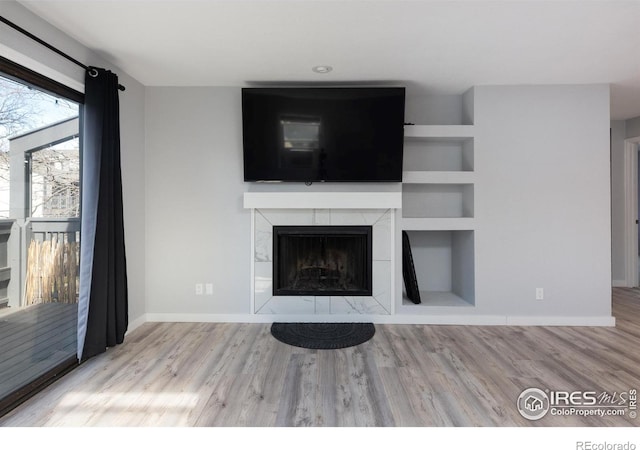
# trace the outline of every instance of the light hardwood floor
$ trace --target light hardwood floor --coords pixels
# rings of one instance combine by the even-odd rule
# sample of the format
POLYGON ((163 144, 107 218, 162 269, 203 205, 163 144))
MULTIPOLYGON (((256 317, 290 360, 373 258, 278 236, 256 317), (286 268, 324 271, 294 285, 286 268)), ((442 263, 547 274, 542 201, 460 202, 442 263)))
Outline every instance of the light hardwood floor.
POLYGON ((618 392, 640 387, 640 290, 618 289, 614 289, 614 311, 617 327, 544 327, 377 325, 375 337, 360 346, 334 351, 307 350, 285 345, 272 338, 267 324, 148 323, 131 332, 124 344, 90 360, 0 420, 0 426, 639 426, 640 420, 627 417, 561 417, 548 415, 535 423, 519 416, 515 402, 523 389, 533 387, 555 390, 580 390, 618 392))

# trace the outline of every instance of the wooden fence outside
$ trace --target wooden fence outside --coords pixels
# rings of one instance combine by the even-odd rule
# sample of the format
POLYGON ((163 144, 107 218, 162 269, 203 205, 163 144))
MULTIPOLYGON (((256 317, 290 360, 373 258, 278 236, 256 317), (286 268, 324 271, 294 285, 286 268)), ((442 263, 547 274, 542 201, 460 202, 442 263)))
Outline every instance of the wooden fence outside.
POLYGON ((78 293, 79 259, 79 243, 54 235, 49 239, 42 241, 32 239, 28 247, 24 305, 55 302, 62 303, 77 303, 78 293))

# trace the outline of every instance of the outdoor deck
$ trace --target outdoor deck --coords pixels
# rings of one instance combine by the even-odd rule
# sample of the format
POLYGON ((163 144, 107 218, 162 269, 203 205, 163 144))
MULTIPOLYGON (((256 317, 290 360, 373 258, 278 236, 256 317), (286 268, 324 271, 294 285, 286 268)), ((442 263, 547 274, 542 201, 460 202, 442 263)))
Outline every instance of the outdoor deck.
POLYGON ((18 389, 32 381, 42 374, 75 355, 76 347, 77 304, 47 303, 26 307, 14 312, 9 309, 0 309, 0 347, 2 354, 0 361, 0 398, 18 389))

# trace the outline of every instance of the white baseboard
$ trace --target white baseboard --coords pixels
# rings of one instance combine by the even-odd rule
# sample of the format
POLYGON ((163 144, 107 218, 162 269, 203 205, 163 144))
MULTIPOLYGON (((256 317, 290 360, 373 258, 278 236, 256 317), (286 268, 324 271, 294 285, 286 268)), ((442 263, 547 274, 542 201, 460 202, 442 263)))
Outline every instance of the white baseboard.
POLYGON ((387 324, 414 324, 437 325, 458 325, 481 326, 486 326, 505 325, 505 317, 496 315, 429 315, 407 314, 396 314, 398 315, 388 316, 377 322, 387 324))
POLYGON ((511 316, 507 318, 507 325, 514 326, 578 326, 601 327, 615 327, 616 319, 612 316, 511 316))
POLYGON ((627 280, 612 280, 612 287, 629 287, 626 281, 627 280))
POLYGON ((126 334, 131 332, 148 321, 148 320, 145 313, 132 321, 129 322, 126 334))
POLYGON ((270 318, 255 314, 195 314, 170 313, 146 313, 146 321, 151 322, 181 322, 226 323, 268 323, 273 321, 270 318))
POLYGON ((129 331, 145 322, 196 322, 219 323, 261 323, 284 322, 370 322, 382 324, 428 324, 439 325, 502 326, 572 326, 615 327, 615 318, 610 316, 512 316, 490 315, 399 315, 385 316, 351 315, 273 315, 251 314, 183 314, 161 313, 149 313, 136 320, 134 328, 130 323, 129 331))

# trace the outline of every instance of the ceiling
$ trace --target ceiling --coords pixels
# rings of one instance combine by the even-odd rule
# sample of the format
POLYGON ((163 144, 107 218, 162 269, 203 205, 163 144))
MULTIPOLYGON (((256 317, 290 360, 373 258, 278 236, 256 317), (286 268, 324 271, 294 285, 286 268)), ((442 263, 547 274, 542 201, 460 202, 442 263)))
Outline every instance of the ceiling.
POLYGON ((611 83, 611 119, 624 119, 640 116, 640 0, 492 1, 377 0, 219 1, 119 0, 99 1, 25 0, 20 3, 144 84, 150 86, 240 86, 256 83, 389 83, 406 85, 409 93, 431 95, 460 93, 475 85, 554 84, 611 83), (326 74, 313 73, 312 66, 329 65, 334 69, 326 74))

